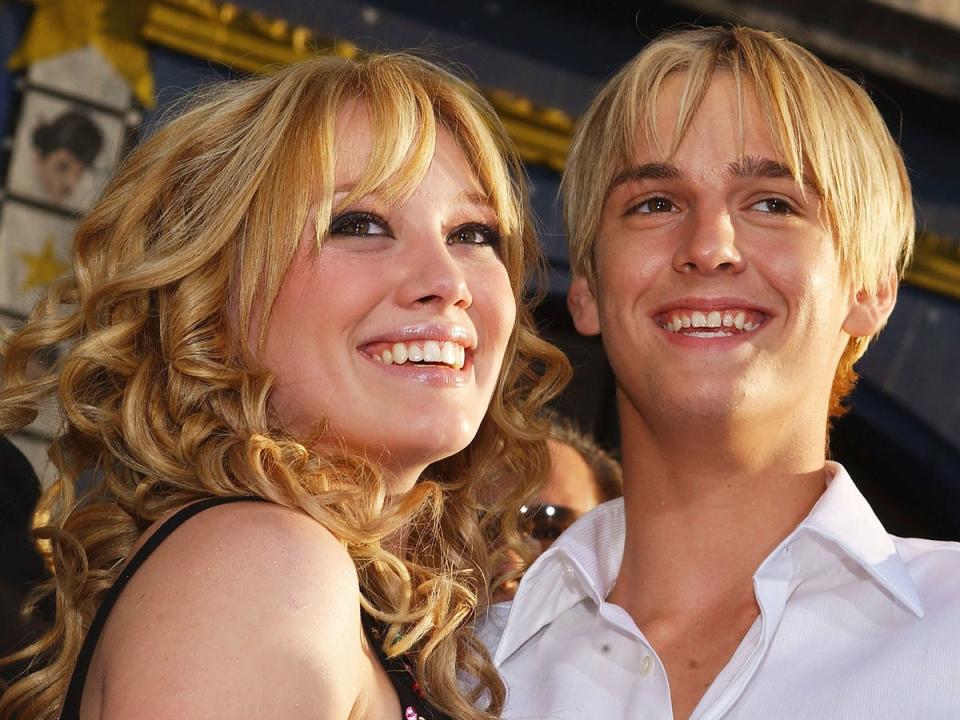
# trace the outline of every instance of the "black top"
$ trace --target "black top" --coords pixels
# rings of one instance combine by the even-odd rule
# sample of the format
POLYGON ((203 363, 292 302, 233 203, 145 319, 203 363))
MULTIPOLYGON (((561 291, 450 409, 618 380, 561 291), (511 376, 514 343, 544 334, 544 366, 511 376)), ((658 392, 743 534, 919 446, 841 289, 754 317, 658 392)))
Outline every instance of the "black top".
MULTIPOLYGON (((259 500, 252 497, 217 497, 198 501, 179 510, 159 526, 144 544, 130 559, 111 588, 107 591, 86 635, 76 662, 59 720, 79 720, 80 705, 86 678, 96 645, 110 612, 126 585, 137 570, 160 544, 178 527, 191 517, 213 506, 240 501, 259 500)), ((402 709, 402 720, 451 720, 448 716, 433 708, 424 697, 412 668, 413 664, 403 657, 391 659, 385 657, 382 648, 384 630, 380 623, 361 611, 363 627, 378 657, 397 693, 402 709)))
POLYGON ((0 580, 10 587, 15 588, 18 595, 25 594, 28 589, 45 578, 46 574, 42 560, 34 545, 31 530, 32 517, 41 495, 40 483, 30 463, 22 453, 7 437, 0 435, 0 546, 4 559, 0 566, 0 580))

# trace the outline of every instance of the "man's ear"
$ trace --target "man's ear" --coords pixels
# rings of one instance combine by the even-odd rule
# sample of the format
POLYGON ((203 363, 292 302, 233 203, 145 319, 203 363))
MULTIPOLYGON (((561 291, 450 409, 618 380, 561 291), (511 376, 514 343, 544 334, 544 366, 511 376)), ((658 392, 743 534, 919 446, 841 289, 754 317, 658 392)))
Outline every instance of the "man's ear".
POLYGON ((567 295, 567 306, 578 332, 587 336, 600 334, 599 314, 596 299, 585 276, 575 275, 572 280, 567 295))
POLYGON ((891 275, 879 285, 878 289, 872 293, 862 289, 856 291, 852 299, 847 317, 843 325, 843 330, 852 337, 870 337, 882 329, 893 310, 897 299, 898 283, 896 276, 891 275))

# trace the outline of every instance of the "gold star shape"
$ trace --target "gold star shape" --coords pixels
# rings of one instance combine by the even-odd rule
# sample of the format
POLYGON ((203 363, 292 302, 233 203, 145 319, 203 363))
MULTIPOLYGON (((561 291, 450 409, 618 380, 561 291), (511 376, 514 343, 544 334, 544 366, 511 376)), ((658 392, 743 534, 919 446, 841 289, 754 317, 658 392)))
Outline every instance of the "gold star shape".
POLYGON ((60 260, 56 255, 54 248, 54 241, 53 237, 48 237, 44 244, 43 249, 38 253, 19 252, 19 256, 27 268, 26 276, 23 281, 21 290, 25 292, 35 288, 43 288, 66 273, 69 269, 69 265, 60 260))
POLYGON ((8 61, 8 67, 16 71, 35 62, 90 45, 94 46, 126 80, 140 102, 147 107, 154 107, 154 80, 150 69, 148 52, 138 37, 148 5, 144 2, 132 2, 128 0, 34 0, 36 7, 21 45, 8 61))

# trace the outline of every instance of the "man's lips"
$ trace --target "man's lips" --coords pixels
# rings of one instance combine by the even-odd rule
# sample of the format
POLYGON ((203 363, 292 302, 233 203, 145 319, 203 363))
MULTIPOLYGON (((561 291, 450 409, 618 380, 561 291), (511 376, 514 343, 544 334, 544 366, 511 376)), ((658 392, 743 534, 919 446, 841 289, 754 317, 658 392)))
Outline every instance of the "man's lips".
POLYGON ((671 333, 692 337, 705 338, 727 337, 752 333, 764 325, 771 318, 771 313, 738 299, 718 299, 706 301, 687 301, 673 304, 657 311, 653 317, 654 322, 662 329, 671 333))
POLYGON ((712 310, 704 312, 700 310, 678 309, 657 316, 655 320, 660 327, 671 332, 692 335, 720 332, 734 334, 741 334, 755 331, 765 323, 769 317, 763 313, 741 308, 729 308, 722 310, 712 310))

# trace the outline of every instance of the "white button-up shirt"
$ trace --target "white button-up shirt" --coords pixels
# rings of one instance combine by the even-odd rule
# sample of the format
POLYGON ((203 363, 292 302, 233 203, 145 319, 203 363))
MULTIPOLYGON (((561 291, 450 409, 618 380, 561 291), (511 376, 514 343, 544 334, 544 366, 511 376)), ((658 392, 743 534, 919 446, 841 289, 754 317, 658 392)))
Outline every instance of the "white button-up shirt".
MULTIPOLYGON (((690 716, 698 720, 733 718, 740 720, 960 720, 960 544, 889 536, 842 466, 828 463, 833 479, 809 515, 761 564, 753 578, 760 615, 690 716)), ((568 529, 527 571, 514 601, 493 606, 479 631, 508 687, 505 720, 596 718, 604 720, 666 720, 673 717, 667 675, 655 651, 625 610, 605 601, 618 574, 623 552, 625 522, 622 499, 599 506, 568 529)))

